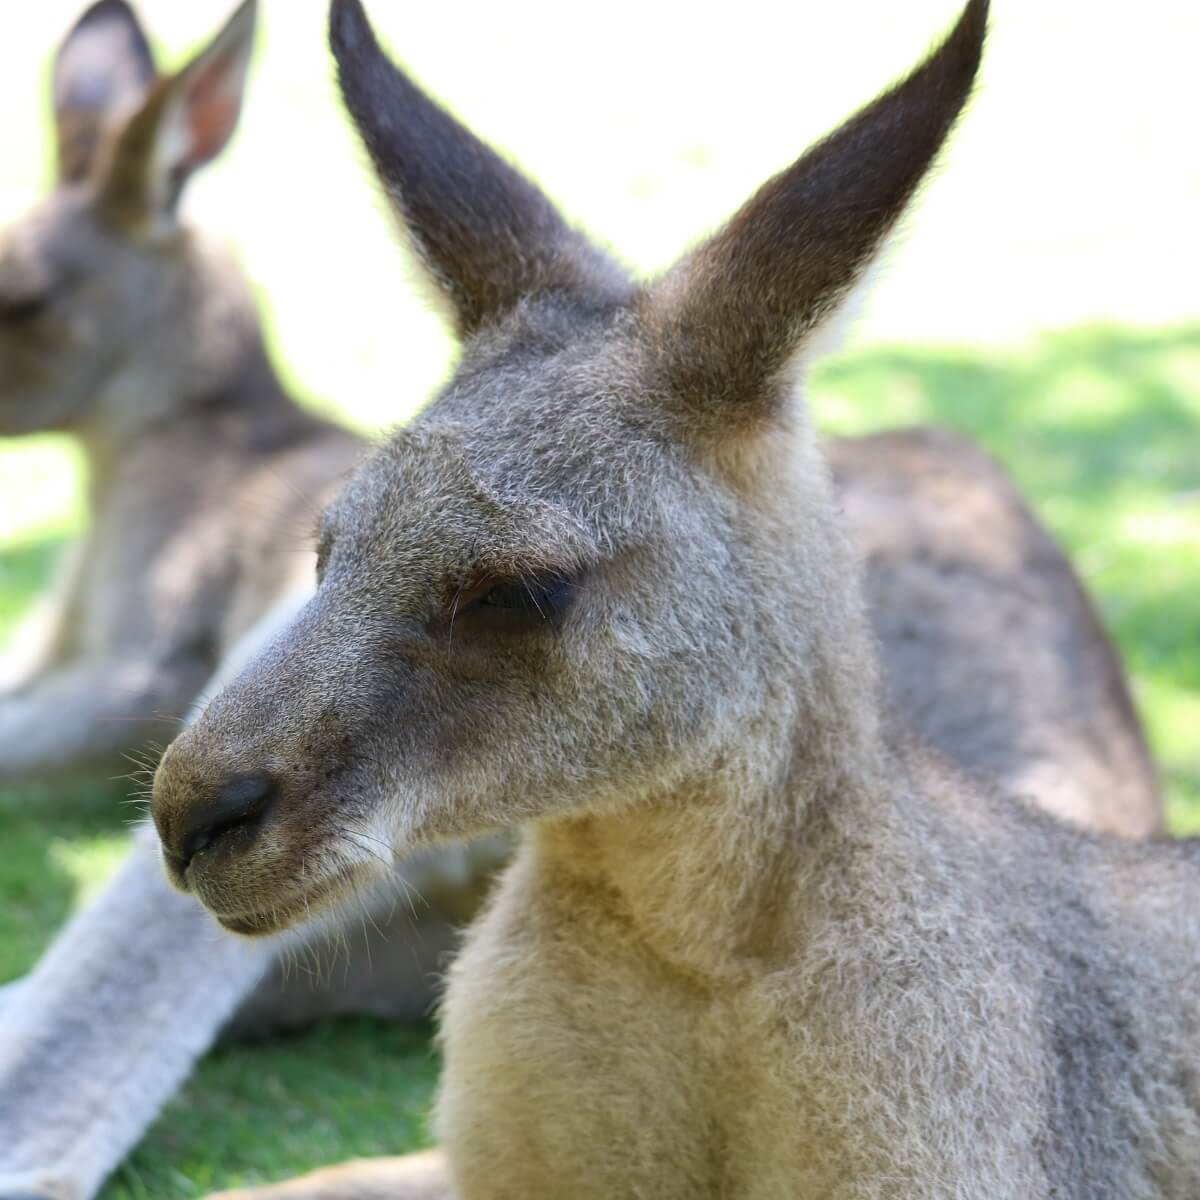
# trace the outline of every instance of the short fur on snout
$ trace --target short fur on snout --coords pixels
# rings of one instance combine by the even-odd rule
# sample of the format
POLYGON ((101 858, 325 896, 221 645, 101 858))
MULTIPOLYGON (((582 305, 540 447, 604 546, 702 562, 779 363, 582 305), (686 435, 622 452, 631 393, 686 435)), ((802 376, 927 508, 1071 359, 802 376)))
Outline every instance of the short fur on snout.
MULTIPOLYGON (((1084 835, 979 789, 905 733, 884 705, 854 557, 798 386, 805 351, 879 253, 967 101, 983 49, 988 3, 970 0, 948 37, 920 67, 762 188, 730 222, 659 279, 638 285, 564 222, 528 182, 421 93, 381 52, 357 0, 334 0, 331 35, 344 95, 408 238, 463 335, 462 362, 427 410, 366 462, 324 517, 317 593, 294 628, 213 703, 161 764, 154 813, 167 847, 211 780, 232 768, 273 770, 292 788, 285 748, 331 719, 346 739, 325 777, 303 779, 302 796, 190 861, 185 880, 231 928, 269 929, 292 920, 378 854, 519 823, 524 841, 452 970, 442 1018, 446 1064, 437 1121, 449 1168, 435 1194, 477 1200, 525 1197, 783 1198, 1187 1197, 1200 1190, 1200 1098, 1196 1062, 1200 873, 1196 845, 1127 845, 1084 835)), ((369 1195, 370 1169, 358 1170, 289 1195, 369 1195)), ((380 1168, 377 1194, 408 1193, 392 1165, 380 1168)))

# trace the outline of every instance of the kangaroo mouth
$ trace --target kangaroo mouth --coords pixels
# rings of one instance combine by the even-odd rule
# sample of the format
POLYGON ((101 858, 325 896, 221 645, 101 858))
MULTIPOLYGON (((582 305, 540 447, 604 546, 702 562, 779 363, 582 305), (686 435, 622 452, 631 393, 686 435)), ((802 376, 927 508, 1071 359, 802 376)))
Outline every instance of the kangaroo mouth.
POLYGON ((301 890, 270 898, 235 911, 229 911, 211 903, 201 894, 201 900, 224 929, 239 936, 255 938, 269 936, 303 923, 334 907, 356 889, 363 869, 358 865, 344 866, 301 890))

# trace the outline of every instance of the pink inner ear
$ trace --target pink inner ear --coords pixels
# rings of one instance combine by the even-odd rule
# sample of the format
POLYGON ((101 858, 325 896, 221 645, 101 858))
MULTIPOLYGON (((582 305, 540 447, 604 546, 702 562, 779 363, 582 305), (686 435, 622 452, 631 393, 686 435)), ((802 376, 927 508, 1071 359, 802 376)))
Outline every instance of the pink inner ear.
POLYGON ((189 142, 186 164, 190 169, 204 164, 217 154, 229 139, 236 121, 239 106, 236 91, 229 86, 235 55, 227 54, 217 58, 198 73, 189 90, 186 107, 189 142))

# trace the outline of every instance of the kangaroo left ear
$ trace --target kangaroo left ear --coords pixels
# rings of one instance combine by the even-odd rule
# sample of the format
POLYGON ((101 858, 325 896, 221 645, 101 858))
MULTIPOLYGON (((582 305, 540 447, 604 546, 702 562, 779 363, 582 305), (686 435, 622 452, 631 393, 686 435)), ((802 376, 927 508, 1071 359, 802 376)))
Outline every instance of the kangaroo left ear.
POLYGON ((627 301, 630 289, 623 271, 583 235, 569 226, 544 193, 416 86, 383 52, 359 0, 332 0, 329 35, 344 99, 416 258, 459 337, 466 338, 505 316, 525 298, 553 293, 602 311, 627 301))
POLYGON ((193 172, 217 156, 231 138, 240 115, 255 28, 256 0, 245 0, 212 42, 178 73, 160 80, 140 107, 113 138, 108 156, 97 165, 100 203, 106 214, 124 227, 156 229, 171 225, 183 186, 193 172))
POLYGON ((988 0, 970 0, 954 29, 922 65, 764 186, 721 231, 682 260, 641 296, 642 312, 675 394, 692 413, 718 410, 716 421, 724 429, 742 413, 751 421, 773 411, 787 368, 815 329, 836 310, 873 260, 922 180, 968 98, 980 62, 987 24, 988 0))
POLYGON ((56 54, 53 70, 52 91, 57 140, 59 180, 66 183, 77 182, 87 175, 103 134, 144 100, 156 76, 152 52, 134 11, 124 0, 98 0, 85 11, 65 37, 56 54))

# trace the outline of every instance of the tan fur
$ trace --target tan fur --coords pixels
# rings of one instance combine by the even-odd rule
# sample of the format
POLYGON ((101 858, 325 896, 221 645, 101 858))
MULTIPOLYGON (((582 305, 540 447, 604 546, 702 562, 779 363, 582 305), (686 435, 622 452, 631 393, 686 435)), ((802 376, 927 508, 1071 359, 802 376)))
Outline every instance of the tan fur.
MULTIPOLYGON (((727 226, 658 282, 624 286, 504 165, 387 63, 356 0, 334 0, 332 38, 347 102, 415 246, 460 313, 464 358, 437 400, 361 467, 323 517, 318 590, 288 632, 222 692, 167 752, 155 781, 154 814, 170 876, 237 932, 264 935, 340 898, 375 874, 358 836, 390 841, 396 852, 517 823, 521 846, 453 967, 442 1016, 446 1065, 437 1118, 453 1195, 466 1200, 579 1197, 713 1200, 1090 1197, 1182 1199, 1200 1191, 1200 1089, 1196 1081, 1200 868, 1195 844, 1133 844, 1075 832, 1015 798, 990 794, 912 736, 886 703, 861 593, 859 564, 842 528, 827 465, 802 405, 795 361, 878 253, 966 101, 982 50, 987 2, 971 0, 950 37, 921 67, 763 188, 727 226), (253 805, 232 809, 243 780, 254 780, 253 805)), ((363 1171, 338 1197, 372 1195, 363 1171)))

